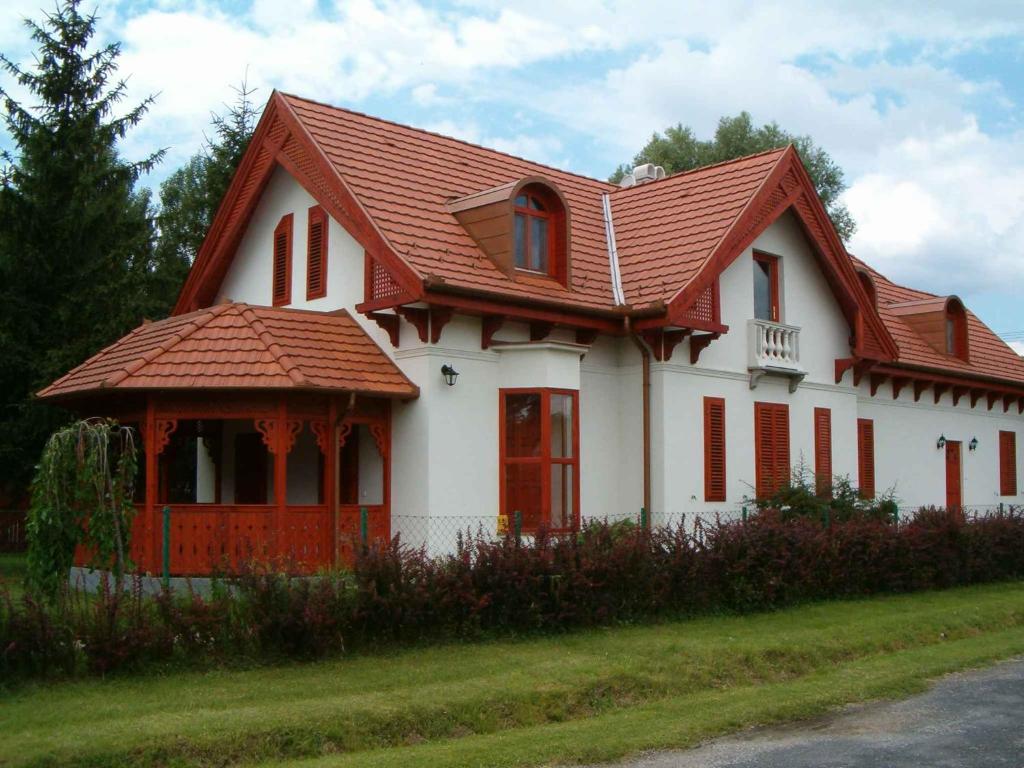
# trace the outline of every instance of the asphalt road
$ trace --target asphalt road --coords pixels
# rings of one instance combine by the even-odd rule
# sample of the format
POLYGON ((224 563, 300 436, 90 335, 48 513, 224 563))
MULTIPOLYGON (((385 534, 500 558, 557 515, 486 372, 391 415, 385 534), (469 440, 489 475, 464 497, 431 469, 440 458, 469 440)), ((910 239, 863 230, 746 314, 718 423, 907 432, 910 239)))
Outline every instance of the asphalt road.
POLYGON ((1024 660, 1020 659, 979 671, 945 677, 926 693, 900 702, 877 703, 848 708, 826 718, 789 727, 759 730, 744 735, 720 739, 691 750, 651 753, 617 765, 623 768, 942 768, 1008 767, 1024 768, 1024 660))

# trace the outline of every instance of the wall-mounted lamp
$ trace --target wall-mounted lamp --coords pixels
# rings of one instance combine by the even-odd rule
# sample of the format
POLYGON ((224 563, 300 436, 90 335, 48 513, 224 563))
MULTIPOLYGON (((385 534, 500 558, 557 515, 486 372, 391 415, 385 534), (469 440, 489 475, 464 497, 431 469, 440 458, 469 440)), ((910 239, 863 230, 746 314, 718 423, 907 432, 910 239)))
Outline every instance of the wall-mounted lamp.
POLYGON ((937 449, 943 449, 946 445, 946 439, 942 433, 936 443, 937 449))
POLYGON ((459 375, 459 373, 452 367, 450 363, 446 363, 441 367, 441 372, 447 385, 450 386, 454 386, 459 375))
POLYGON ((969 450, 973 452, 974 451, 975 451, 978 445, 978 441, 976 437, 973 437, 969 444, 969 450))

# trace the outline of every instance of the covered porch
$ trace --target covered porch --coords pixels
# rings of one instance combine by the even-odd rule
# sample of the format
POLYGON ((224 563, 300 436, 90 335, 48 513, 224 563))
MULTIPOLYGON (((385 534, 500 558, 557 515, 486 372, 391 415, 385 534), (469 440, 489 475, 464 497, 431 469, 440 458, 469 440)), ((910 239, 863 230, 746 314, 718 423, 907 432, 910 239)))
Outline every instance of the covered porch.
POLYGON ((137 512, 131 536, 131 558, 140 573, 162 573, 166 556, 171 575, 201 575, 230 572, 253 560, 300 574, 350 563, 360 542, 391 539, 391 400, 415 397, 418 390, 347 313, 326 314, 229 304, 140 327, 40 393, 84 415, 112 417, 136 428, 140 439, 140 476, 136 485, 137 512), (165 526, 164 508, 171 510, 165 526))

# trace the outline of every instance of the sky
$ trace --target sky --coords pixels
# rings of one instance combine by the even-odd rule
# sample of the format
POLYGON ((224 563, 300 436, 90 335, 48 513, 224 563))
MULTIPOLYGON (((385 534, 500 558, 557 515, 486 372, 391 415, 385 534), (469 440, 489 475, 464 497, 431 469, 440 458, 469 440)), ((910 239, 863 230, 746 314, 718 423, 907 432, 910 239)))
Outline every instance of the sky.
MULTIPOLYGON (((121 70, 133 99, 158 95, 146 122, 125 141, 124 155, 137 159, 160 147, 168 149, 166 161, 146 182, 153 186, 200 148, 213 111, 223 112, 243 77, 263 103, 275 88, 457 137, 601 179, 632 158, 654 131, 682 122, 707 139, 720 117, 748 110, 757 123, 776 121, 790 133, 811 135, 844 168, 848 188, 843 199, 859 226, 848 248, 895 281, 943 294, 957 294, 988 324, 1024 352, 1024 2, 810 2, 560 1, 509 4, 479 0, 429 3, 412 0, 121 0, 98 0, 99 40, 122 43, 121 70)), ((45 0, 5 0, 0 11, 0 50, 15 61, 31 63, 32 49, 21 21, 55 7, 45 0)))

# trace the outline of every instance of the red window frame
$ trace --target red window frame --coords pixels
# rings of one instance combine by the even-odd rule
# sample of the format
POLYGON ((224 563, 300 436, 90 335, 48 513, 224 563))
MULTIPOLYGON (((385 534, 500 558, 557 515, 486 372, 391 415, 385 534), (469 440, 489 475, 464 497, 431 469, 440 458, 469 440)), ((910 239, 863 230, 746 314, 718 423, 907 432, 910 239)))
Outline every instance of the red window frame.
MULTIPOLYGON (((553 534, 578 530, 580 521, 579 424, 579 390, 548 388, 501 388, 499 394, 499 513, 511 522, 511 515, 518 510, 507 509, 507 467, 514 465, 540 465, 541 493, 541 508, 539 512, 539 524, 549 525, 551 518, 551 467, 557 465, 572 466, 572 490, 573 500, 570 526, 561 528, 548 527, 553 534), (540 430, 540 454, 536 456, 507 456, 506 451, 507 397, 519 394, 539 395, 541 419, 540 430), (551 395, 569 395, 572 400, 572 433, 571 437, 572 457, 552 457, 551 452, 551 395)), ((537 526, 527 524, 527 516, 523 516, 523 532, 532 533, 536 531, 537 526)))
POLYGON ((725 399, 718 397, 704 397, 704 494, 706 502, 726 502, 726 478, 727 468, 725 410, 725 399))
POLYGON ((826 497, 832 494, 832 446, 831 423, 831 412, 830 408, 816 407, 814 411, 814 435, 816 492, 819 497, 826 497))
POLYGON ((309 208, 308 212, 307 233, 307 271, 306 278, 307 282, 306 299, 311 300, 325 297, 327 291, 328 233, 329 227, 327 215, 321 206, 317 205, 309 208), (314 239, 315 229, 318 225, 320 230, 320 235, 318 239, 314 239))
POLYGON ((291 303, 292 246, 293 242, 293 214, 289 213, 282 217, 274 231, 272 253, 272 306, 283 306, 291 303))
POLYGON ((766 498, 789 482, 791 469, 790 457, 789 408, 787 404, 755 402, 755 487, 757 498, 766 498))
MULTIPOLYGON (((546 196, 524 190, 518 194, 527 198, 527 206, 519 206, 513 200, 513 216, 525 216, 523 252, 528 261, 531 241, 531 219, 543 219, 546 223, 547 240, 545 257, 546 264, 544 269, 535 269, 531 267, 515 264, 516 269, 522 271, 555 276, 557 272, 556 235, 556 224, 552 201, 546 196), (530 200, 534 200, 543 210, 534 209, 529 207, 530 200)), ((515 240, 516 230, 513 226, 513 261, 517 251, 515 240)))
POLYGON ((944 329, 946 353, 965 361, 968 359, 967 348, 967 330, 965 310, 954 301, 946 309, 944 329))
POLYGON ((858 483, 859 493, 863 499, 874 499, 876 494, 875 481, 875 465, 873 420, 869 419, 859 418, 857 422, 858 483))
POLYGON ((1016 431, 999 430, 999 462, 1000 496, 1017 496, 1017 491, 1016 431))
MULTIPOLYGON (((757 318, 764 319, 770 322, 780 322, 781 317, 779 291, 779 260, 777 256, 755 251, 753 257, 755 268, 759 268, 756 263, 766 264, 769 283, 770 297, 770 310, 768 318, 757 318)), ((755 315, 756 313, 756 299, 755 301, 755 315)))

